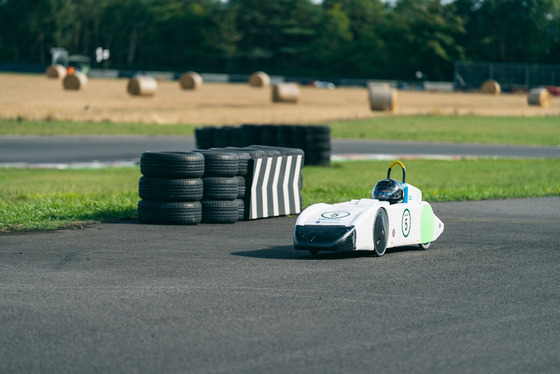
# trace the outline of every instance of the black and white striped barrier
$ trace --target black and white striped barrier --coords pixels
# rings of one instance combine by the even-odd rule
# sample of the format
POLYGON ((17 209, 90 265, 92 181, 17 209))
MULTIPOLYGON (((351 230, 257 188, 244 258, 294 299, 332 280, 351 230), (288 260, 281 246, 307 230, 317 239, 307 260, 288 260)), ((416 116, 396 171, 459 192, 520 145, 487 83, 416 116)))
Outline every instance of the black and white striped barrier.
POLYGON ((301 213, 301 179, 300 175, 303 162, 303 154, 286 155, 256 158, 251 160, 249 164, 250 172, 248 176, 247 191, 248 195, 246 201, 248 205, 245 211, 247 219, 255 219, 301 213))

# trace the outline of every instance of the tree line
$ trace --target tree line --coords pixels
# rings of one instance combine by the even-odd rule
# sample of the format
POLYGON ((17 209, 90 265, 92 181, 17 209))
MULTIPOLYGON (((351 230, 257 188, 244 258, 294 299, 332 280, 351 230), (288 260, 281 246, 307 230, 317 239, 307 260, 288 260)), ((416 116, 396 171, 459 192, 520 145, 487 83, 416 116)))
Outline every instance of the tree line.
POLYGON ((0 0, 0 62, 50 63, 50 47, 64 47, 71 53, 94 57, 97 46, 110 49, 110 68, 239 73, 250 73, 259 69, 274 74, 325 77, 413 79, 416 71, 421 71, 432 80, 451 80, 454 62, 458 60, 560 64, 560 0, 396 0, 392 1, 370 0, 223 0, 0 0))

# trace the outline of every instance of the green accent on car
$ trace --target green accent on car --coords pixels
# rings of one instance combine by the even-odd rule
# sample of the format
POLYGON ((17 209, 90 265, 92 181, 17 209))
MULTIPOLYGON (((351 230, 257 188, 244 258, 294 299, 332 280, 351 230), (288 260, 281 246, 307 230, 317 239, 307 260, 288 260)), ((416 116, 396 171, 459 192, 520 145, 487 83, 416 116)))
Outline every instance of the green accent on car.
POLYGON ((432 208, 429 204, 424 204, 424 206, 421 218, 421 244, 429 243, 433 241, 434 231, 434 216, 432 208))

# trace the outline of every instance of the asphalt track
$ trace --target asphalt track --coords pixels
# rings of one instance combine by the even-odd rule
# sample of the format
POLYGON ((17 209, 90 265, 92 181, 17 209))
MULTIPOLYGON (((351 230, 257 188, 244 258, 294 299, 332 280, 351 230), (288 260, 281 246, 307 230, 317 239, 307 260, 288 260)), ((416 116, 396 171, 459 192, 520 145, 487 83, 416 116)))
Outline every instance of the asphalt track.
MULTIPOLYGON (((559 198, 433 204, 434 210, 446 225, 443 235, 425 252, 412 247, 392 250, 380 258, 351 254, 322 253, 316 257, 292 248, 294 216, 223 225, 171 226, 141 225, 134 221, 91 225, 84 229, 37 233, 0 234, 0 373, 31 373, 36 372, 79 373, 266 373, 556 373, 560 371, 560 284, 559 198)), ((144 150, 192 150, 194 138, 130 137, 0 137, 0 163, 55 163, 135 161, 144 150)), ((455 155, 485 157, 560 157, 558 147, 479 146, 423 143, 346 141, 333 140, 333 154, 455 155)))
POLYGON ((425 252, 412 247, 390 251, 380 258, 352 254, 320 253, 317 257, 292 249, 293 216, 222 225, 173 226, 141 225, 134 221, 92 225, 80 230, 0 235, 0 373, 447 373, 560 373, 560 243, 558 239, 560 198, 549 198, 433 204, 434 210, 446 225, 443 235, 425 252))
MULTIPOLYGON (((196 148, 194 137, 126 136, 57 136, 53 137, 37 136, 2 136, 0 140, 0 166, 38 164, 110 162, 137 162, 143 152, 149 150, 166 151, 190 151, 196 148)), ((518 146, 439 143, 394 141, 346 140, 332 139, 332 154, 337 155, 359 155, 365 157, 386 155, 400 157, 406 156, 419 157, 486 157, 539 158, 560 158, 560 147, 518 146)))

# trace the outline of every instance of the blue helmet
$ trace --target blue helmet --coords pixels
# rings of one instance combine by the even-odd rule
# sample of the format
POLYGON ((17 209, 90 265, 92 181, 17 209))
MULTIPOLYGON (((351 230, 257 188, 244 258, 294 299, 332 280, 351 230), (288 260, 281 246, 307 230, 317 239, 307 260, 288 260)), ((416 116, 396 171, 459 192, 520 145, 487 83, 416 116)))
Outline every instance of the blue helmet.
POLYGON ((403 202, 404 198, 404 192, 402 183, 393 179, 388 178, 382 180, 378 182, 372 192, 372 199, 376 199, 382 201, 387 201, 392 204, 403 202))

